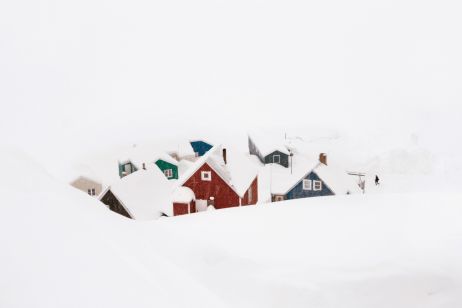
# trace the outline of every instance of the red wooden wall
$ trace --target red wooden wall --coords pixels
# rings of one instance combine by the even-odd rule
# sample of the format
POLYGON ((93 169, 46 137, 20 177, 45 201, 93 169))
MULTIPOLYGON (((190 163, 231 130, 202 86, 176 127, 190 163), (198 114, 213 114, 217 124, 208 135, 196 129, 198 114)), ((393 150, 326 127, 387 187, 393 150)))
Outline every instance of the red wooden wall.
POLYGON ((188 204, 184 203, 173 203, 173 215, 175 216, 187 214, 196 212, 195 203, 196 202, 192 201, 188 204), (189 213, 188 210, 188 206, 189 208, 189 213))
MULTIPOLYGON (((184 186, 189 187, 195 194, 197 200, 208 200, 212 197, 214 197, 214 205, 216 209, 239 206, 239 197, 235 191, 206 163, 200 168, 185 182, 184 186), (211 181, 203 181, 201 178, 201 171, 211 171, 211 181)), ((253 198, 251 204, 255 204, 258 199, 258 181, 256 177, 251 186, 253 190, 253 198)), ((242 201, 242 205, 248 205, 248 192, 246 192, 242 201)))

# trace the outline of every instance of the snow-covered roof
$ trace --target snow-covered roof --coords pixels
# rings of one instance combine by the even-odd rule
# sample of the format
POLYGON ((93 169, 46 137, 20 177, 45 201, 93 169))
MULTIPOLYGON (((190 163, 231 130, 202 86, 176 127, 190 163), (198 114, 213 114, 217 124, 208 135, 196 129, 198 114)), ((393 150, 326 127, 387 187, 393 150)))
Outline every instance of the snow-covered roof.
POLYGON ((353 176, 348 175, 347 171, 342 168, 334 163, 329 162, 327 166, 323 164, 320 164, 313 170, 326 184, 335 194, 358 193, 361 193, 361 190, 357 184, 353 176))
POLYGON ((148 220, 155 219, 161 216, 163 209, 172 205, 172 184, 167 180, 162 172, 157 168, 153 168, 148 170, 141 170, 124 177, 116 182, 108 188, 122 204, 132 218, 139 220, 148 220))
POLYGON ((200 138, 192 138, 194 139, 189 139, 190 144, 191 143, 196 142, 203 142, 210 145, 214 145, 206 139, 200 138))
POLYGON ((260 134, 252 132, 247 135, 253 142, 260 152, 262 156, 266 156, 276 151, 289 155, 289 152, 284 143, 284 140, 269 134, 260 134))
POLYGON ((119 160, 122 163, 130 161, 133 164, 139 169, 141 169, 143 164, 147 165, 151 165, 151 163, 155 163, 160 159, 176 166, 179 163, 175 159, 166 153, 158 151, 144 147, 134 147, 125 153, 119 160))
POLYGON ((301 155, 294 155, 292 158, 292 166, 290 166, 290 161, 288 169, 278 164, 270 164, 263 167, 270 170, 266 173, 270 175, 271 194, 278 194, 283 195, 287 193, 291 189, 304 177, 319 164, 319 160, 317 158, 301 155))
POLYGON ((186 157, 194 157, 195 153, 189 141, 185 140, 181 139, 183 140, 173 140, 175 141, 168 140, 158 141, 155 146, 158 150, 163 151, 169 154, 176 154, 178 155, 180 159, 186 157))
POLYGON ((196 173, 198 169, 206 163, 242 198, 256 176, 257 176, 258 172, 255 166, 245 155, 241 155, 231 151, 227 151, 227 163, 226 165, 223 159, 222 152, 223 147, 220 145, 216 145, 203 156, 194 163, 180 178, 177 183, 178 186, 182 186, 192 175, 196 173))
POLYGON ((287 193, 307 175, 314 171, 335 194, 358 193, 361 191, 353 177, 348 175, 346 170, 343 169, 329 158, 328 166, 319 162, 319 159, 313 156, 303 155, 294 155, 293 157, 292 174, 291 172, 291 168, 285 168, 276 164, 268 165, 264 168, 271 168, 270 172, 271 176, 271 192, 274 194, 279 194, 283 195, 287 193))
POLYGON ((102 184, 103 181, 97 175, 95 171, 90 166, 83 164, 78 164, 71 167, 71 171, 68 179, 71 184, 81 179, 85 179, 85 180, 97 183, 102 184))
POLYGON ((73 184, 82 179, 88 181, 88 182, 92 182, 96 184, 101 184, 102 186, 102 182, 101 181, 96 179, 96 177, 91 177, 87 175, 81 175, 76 177, 69 183, 72 184, 73 184))
POLYGON ((183 159, 178 162, 178 170, 180 178, 191 166, 193 166, 194 162, 191 161, 186 159, 183 159))
POLYGON ((188 187, 180 186, 182 187, 176 187, 173 193, 172 199, 174 203, 188 203, 195 199, 195 195, 193 191, 188 187))

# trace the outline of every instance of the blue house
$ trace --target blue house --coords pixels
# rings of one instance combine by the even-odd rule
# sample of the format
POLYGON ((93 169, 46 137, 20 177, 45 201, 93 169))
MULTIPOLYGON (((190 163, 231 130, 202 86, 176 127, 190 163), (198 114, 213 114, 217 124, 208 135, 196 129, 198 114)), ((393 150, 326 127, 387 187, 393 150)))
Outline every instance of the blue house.
POLYGON ((294 158, 294 170, 292 174, 287 170, 274 170, 272 175, 271 186, 271 201, 279 201, 322 196, 327 196, 347 194, 360 193, 361 190, 354 178, 348 175, 347 172, 334 165, 327 165, 327 158, 325 154, 321 154, 319 160, 309 160, 298 157, 294 158))
POLYGON ((191 146, 196 154, 197 157, 203 156, 206 153, 214 146, 202 140, 193 140, 195 141, 190 141, 191 146))
POLYGON ((289 166, 289 158, 290 154, 288 150, 285 145, 276 143, 274 140, 269 140, 263 136, 249 135, 248 140, 249 153, 258 157, 260 161, 264 164, 278 164, 286 168, 290 167, 289 166))

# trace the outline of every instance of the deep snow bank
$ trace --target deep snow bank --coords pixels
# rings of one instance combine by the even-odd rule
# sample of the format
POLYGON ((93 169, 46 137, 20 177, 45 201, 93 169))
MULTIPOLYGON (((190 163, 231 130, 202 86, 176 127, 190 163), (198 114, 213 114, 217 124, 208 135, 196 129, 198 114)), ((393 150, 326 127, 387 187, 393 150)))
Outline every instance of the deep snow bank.
MULTIPOLYGON (((184 249, 185 253, 169 256, 171 260, 191 272, 214 291, 236 307, 391 307, 457 307, 462 305, 462 228, 459 221, 462 216, 462 196, 458 194, 392 194, 388 195, 367 195, 315 198, 201 213, 175 219, 160 221, 154 226, 177 234, 179 238, 190 238, 190 247, 175 247, 172 251, 184 249)), ((162 250, 166 255, 170 250, 162 250)))
POLYGON ((462 228, 460 224, 462 198, 461 194, 385 194, 316 198, 208 212, 150 222, 131 221, 110 212, 95 200, 63 184, 56 183, 28 159, 15 154, 2 155, 8 163, 0 180, 1 203, 0 230, 0 307, 219 307, 224 303, 232 307, 326 307, 359 308, 458 307, 462 305, 462 228))
POLYGON ((0 221, 0 307, 170 307, 218 307, 222 305, 207 290, 157 253, 160 247, 151 242, 151 234, 140 233, 135 223, 104 208, 99 202, 67 185, 54 182, 46 173, 21 154, 2 151, 2 159, 6 164, 3 169, 3 175, 0 179, 1 210, 0 221))

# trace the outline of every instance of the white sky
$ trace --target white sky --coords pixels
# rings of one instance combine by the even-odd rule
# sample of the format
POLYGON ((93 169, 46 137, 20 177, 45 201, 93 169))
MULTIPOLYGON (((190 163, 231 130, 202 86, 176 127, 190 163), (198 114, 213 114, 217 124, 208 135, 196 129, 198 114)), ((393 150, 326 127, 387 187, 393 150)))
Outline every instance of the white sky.
POLYGON ((2 108, 0 131, 2 142, 19 146, 41 160, 68 160, 83 153, 111 145, 212 130, 230 134, 256 128, 276 126, 303 130, 317 126, 357 134, 393 132, 417 133, 441 151, 461 151, 454 138, 461 138, 461 95, 462 74, 461 5, 459 1, 339 1, 258 1, 254 0, 214 1, 91 0, 75 1, 14 0, 0 2, 0 101, 2 108))

